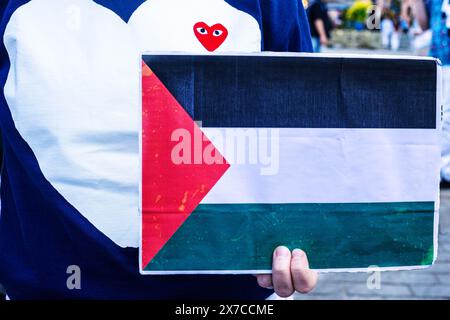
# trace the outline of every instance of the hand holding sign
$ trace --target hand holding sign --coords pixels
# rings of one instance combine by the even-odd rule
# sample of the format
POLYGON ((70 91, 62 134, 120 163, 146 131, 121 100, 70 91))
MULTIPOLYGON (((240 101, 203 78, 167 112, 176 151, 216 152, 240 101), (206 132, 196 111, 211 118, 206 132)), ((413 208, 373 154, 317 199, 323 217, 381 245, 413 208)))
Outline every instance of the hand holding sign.
POLYGON ((313 290, 317 284, 318 274, 309 268, 308 260, 305 252, 299 249, 295 249, 291 252, 287 247, 279 246, 274 250, 273 259, 272 274, 265 274, 257 275, 258 284, 263 288, 275 288, 275 293, 281 297, 288 297, 296 291, 302 293, 307 293, 313 290))

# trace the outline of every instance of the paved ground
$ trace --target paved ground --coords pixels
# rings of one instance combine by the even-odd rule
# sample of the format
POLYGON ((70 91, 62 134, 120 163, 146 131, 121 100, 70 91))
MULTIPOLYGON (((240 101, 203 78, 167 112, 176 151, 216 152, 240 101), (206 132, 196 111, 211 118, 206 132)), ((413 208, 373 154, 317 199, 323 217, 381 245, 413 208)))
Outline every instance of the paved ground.
POLYGON ((370 274, 362 273, 321 274, 318 286, 312 293, 305 295, 297 295, 296 299, 450 299, 450 189, 441 190, 440 230, 439 235, 439 249, 437 262, 432 267, 422 270, 407 271, 385 272, 380 273, 380 289, 369 289, 367 285, 367 280, 370 274))

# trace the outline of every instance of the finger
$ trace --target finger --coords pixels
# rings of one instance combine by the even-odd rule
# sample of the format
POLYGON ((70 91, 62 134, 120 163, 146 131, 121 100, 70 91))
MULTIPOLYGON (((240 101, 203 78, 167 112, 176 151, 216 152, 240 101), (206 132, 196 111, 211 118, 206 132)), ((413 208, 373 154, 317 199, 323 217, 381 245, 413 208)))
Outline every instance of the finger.
POLYGON ((290 268, 291 260, 291 252, 287 247, 281 246, 276 248, 273 255, 272 278, 273 285, 276 293, 281 297, 288 297, 294 293, 294 287, 292 281, 290 268))
POLYGON ((299 249, 292 250, 291 268, 290 266, 293 283, 294 289, 298 292, 303 293, 307 293, 313 290, 317 283, 318 278, 318 274, 314 271, 309 268, 309 263, 305 252, 299 249))
POLYGON ((255 277, 257 277, 257 281, 260 286, 264 288, 271 289, 273 288, 272 279, 272 275, 270 274, 260 274, 255 277))

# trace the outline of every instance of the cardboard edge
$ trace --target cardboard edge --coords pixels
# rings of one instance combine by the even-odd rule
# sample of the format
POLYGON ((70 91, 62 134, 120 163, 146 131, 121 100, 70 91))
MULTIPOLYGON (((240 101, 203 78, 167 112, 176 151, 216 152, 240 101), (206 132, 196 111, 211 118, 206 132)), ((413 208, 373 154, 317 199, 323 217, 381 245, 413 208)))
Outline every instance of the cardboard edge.
MULTIPOLYGON (((436 128, 439 133, 441 132, 442 128, 443 96, 442 98, 443 93, 442 64, 439 59, 435 59, 436 67, 436 128)), ((435 201, 434 220, 433 250, 433 256, 432 265, 434 265, 438 257, 438 249, 439 243, 438 239, 439 233, 439 227, 440 195, 440 190, 439 186, 440 180, 440 163, 439 163, 437 175, 437 188, 438 190, 435 201)))
MULTIPOLYGON (((243 275, 247 274, 251 275, 262 274, 271 274, 273 270, 226 270, 228 271, 220 270, 212 270, 190 271, 146 271, 142 270, 140 274, 147 275, 214 275, 243 275)), ((398 271, 402 271, 417 270, 426 269, 432 266, 431 264, 429 265, 403 266, 395 267, 378 267, 372 266, 365 268, 346 268, 324 269, 312 269, 320 273, 362 273, 377 272, 398 271)))
POLYGON ((432 57, 405 55, 374 54, 343 53, 317 53, 295 52, 272 52, 268 51, 260 52, 213 52, 215 53, 204 52, 170 51, 143 51, 140 56, 147 56, 151 55, 160 56, 168 55, 183 56, 256 56, 261 57, 265 56, 270 57, 307 57, 330 58, 350 58, 373 59, 382 59, 405 60, 411 60, 434 61, 438 64, 441 64, 439 59, 432 57))

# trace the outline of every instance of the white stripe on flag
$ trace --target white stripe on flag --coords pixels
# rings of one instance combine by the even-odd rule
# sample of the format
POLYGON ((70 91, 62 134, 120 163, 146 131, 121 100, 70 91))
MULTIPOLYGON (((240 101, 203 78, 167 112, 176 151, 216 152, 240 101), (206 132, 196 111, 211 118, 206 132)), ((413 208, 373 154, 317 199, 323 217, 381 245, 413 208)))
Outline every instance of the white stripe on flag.
MULTIPOLYGON (((202 203, 321 203, 370 202, 437 201, 437 186, 439 182, 440 146, 439 131, 431 129, 312 129, 279 128, 279 167, 277 173, 270 175, 263 175, 261 169, 269 165, 245 163, 244 164, 232 163, 230 168, 203 200, 202 203)), ((230 144, 226 145, 226 136, 236 134, 236 129, 220 128, 201 128, 205 133, 227 159, 236 162, 236 154, 230 154, 230 144)), ((259 132, 272 129, 250 128, 259 132)), ((245 135, 245 129, 240 131, 241 136, 245 135)))

